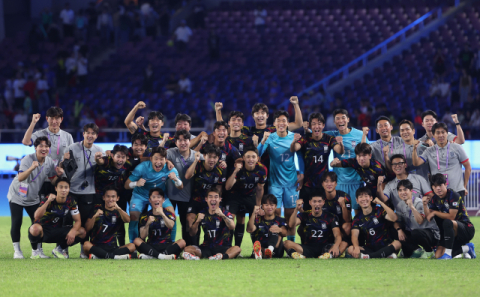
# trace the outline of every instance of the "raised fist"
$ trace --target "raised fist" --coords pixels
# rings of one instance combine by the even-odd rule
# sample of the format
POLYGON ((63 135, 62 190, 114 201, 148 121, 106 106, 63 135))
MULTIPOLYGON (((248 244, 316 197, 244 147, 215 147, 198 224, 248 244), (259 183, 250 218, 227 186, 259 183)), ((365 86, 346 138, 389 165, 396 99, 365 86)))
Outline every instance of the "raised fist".
POLYGON ((300 140, 301 139, 301 135, 299 133, 295 133, 294 136, 294 142, 296 142, 300 140))
POLYGON ((456 123, 454 124, 459 123, 457 114, 453 114, 451 115, 453 122, 456 123))
POLYGON ((37 161, 33 161, 31 167, 29 168, 33 169, 37 168, 39 166, 39 162, 37 161))
POLYGON ((32 117, 32 123, 36 123, 35 124, 40 120, 41 116, 41 115, 37 113, 38 114, 34 114, 32 117))
POLYGON ((95 160, 101 159, 103 155, 102 152, 96 152, 94 156, 95 156, 95 160))
POLYGON ((294 105, 300 104, 299 103, 299 101, 297 96, 291 96, 290 98, 290 102, 294 105))
POLYGON ((215 111, 221 110, 223 107, 223 103, 221 102, 215 102, 215 111))
POLYGON ((146 181, 145 179, 141 178, 137 181, 137 187, 143 187, 145 185, 146 181))
POLYGON ((336 136, 335 138, 337 142, 337 143, 342 144, 343 144, 343 137, 341 136, 336 136))
POLYGON ((146 105, 143 101, 139 101, 136 105, 135 107, 138 109, 142 109, 146 107, 146 105))
POLYGON ((200 159, 201 153, 200 152, 196 152, 195 155, 195 160, 197 163, 200 159))
POLYGON ((363 134, 366 135, 368 134, 370 129, 367 127, 362 127, 363 134))

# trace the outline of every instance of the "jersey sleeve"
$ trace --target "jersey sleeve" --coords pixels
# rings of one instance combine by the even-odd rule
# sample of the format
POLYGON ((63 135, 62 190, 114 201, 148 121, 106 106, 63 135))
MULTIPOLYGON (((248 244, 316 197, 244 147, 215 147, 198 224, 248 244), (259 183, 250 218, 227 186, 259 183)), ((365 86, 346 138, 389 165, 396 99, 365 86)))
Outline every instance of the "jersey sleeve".
POLYGON ((439 210, 436 204, 432 202, 433 200, 432 198, 428 204, 428 208, 431 210, 439 210))
POLYGON ((284 218, 280 218, 279 221, 279 227, 287 227, 286 219, 284 218))
POLYGON ((345 198, 345 205, 348 211, 351 212, 352 209, 351 204, 351 200, 350 196, 346 193, 345 198))
POLYGON ((231 145, 231 153, 229 154, 232 162, 236 162, 234 161, 237 160, 237 159, 242 157, 241 154, 235 146, 231 145))
POLYGON ((21 160, 19 169, 19 173, 22 172, 27 171, 30 167, 32 163, 31 159, 28 155, 21 160))
POLYGON ((294 159, 296 167, 296 169, 300 174, 304 174, 305 170, 304 158, 302 153, 300 152, 302 151, 298 151, 294 153, 294 159))
POLYGON ((425 213, 423 203, 421 199, 419 199, 415 201, 414 206, 417 211, 423 216, 421 217, 425 217, 425 213))
POLYGON ((223 169, 219 167, 218 167, 220 171, 221 174, 220 175, 218 179, 217 185, 222 185, 226 182, 227 178, 226 177, 227 173, 226 169, 227 168, 223 169))
POLYGON ((72 198, 70 201, 69 206, 68 204, 69 211, 70 209, 70 214, 73 216, 79 214, 80 214, 76 200, 72 198))
POLYGON ((450 132, 447 134, 447 140, 450 142, 454 142, 457 137, 456 135, 450 132))
POLYGON ((424 150, 419 156, 426 164, 428 160, 428 149, 424 150))
POLYGON ((338 144, 340 143, 336 140, 336 138, 335 137, 331 137, 331 138, 329 142, 329 146, 331 149, 335 149, 333 148, 338 144))
POLYGON ((164 211, 166 217, 173 221, 176 221, 176 217, 174 213, 168 211, 164 211))
POLYGON ((298 213, 297 216, 297 218, 299 218, 301 222, 301 223, 305 222, 306 218, 305 213, 298 213))
POLYGON ((304 135, 306 136, 302 136, 296 143, 300 144, 302 149, 303 147, 304 149, 304 145, 305 146, 307 142, 306 137, 308 136, 304 135))
POLYGON ((459 208, 459 203, 460 195, 453 191, 448 199, 449 209, 454 209, 458 210, 459 208))
POLYGON ((130 178, 129 176, 130 181, 135 182, 139 180, 142 176, 142 171, 145 163, 140 163, 134 170, 130 176, 130 178))
POLYGON ((339 226, 339 220, 337 216, 336 215, 332 215, 331 226, 333 228, 338 228, 339 226))
POLYGON ((432 193, 432 189, 429 185, 425 178, 419 175, 416 177, 418 178, 422 193, 422 195, 430 195, 428 194, 432 193))
POLYGON ((224 210, 226 211, 223 211, 223 214, 228 218, 233 220, 233 218, 232 214, 228 211, 224 210))
POLYGON ((96 204, 93 209, 91 213, 90 213, 88 217, 90 218, 94 218, 93 217, 99 209, 102 209, 102 205, 100 204, 96 204))
POLYGON ((341 160, 341 167, 346 168, 350 167, 355 169, 356 168, 358 163, 357 163, 355 158, 351 158, 347 159, 341 160))
POLYGON ((352 223, 352 229, 356 229, 360 230, 359 224, 360 226, 360 220, 356 219, 354 219, 352 223))
POLYGON ((200 173, 201 166, 201 162, 197 162, 196 167, 195 165, 194 175, 198 173, 199 171, 200 173))
POLYGON ((260 177, 258 183, 262 184, 266 183, 267 180, 268 170, 266 166, 260 163, 261 164, 260 169, 258 173, 260 177))
POLYGON ((31 144, 28 146, 32 147, 35 141, 39 136, 40 138, 40 134, 39 132, 41 131, 37 131, 31 135, 31 144))
POLYGON ((390 182, 388 183, 387 183, 383 191, 384 195, 390 200, 392 199, 390 198, 394 195, 394 191, 390 182))
POLYGON ((140 217, 139 222, 139 227, 143 227, 145 226, 148 219, 148 214, 144 214, 140 217))
POLYGON ((458 152, 459 156, 459 159, 462 164, 468 161, 469 159, 464 149, 461 145, 457 145, 458 152))
POLYGON ((38 208, 42 206, 46 203, 47 203, 48 199, 48 195, 42 199, 41 200, 39 205, 38 208))

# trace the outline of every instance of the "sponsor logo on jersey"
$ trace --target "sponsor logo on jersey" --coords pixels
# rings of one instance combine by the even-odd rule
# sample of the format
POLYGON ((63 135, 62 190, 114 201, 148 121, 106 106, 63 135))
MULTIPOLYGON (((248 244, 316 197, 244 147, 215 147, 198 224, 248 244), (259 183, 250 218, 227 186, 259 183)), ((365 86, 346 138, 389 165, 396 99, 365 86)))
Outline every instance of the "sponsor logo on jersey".
POLYGON ((226 154, 224 153, 222 153, 222 157, 221 160, 226 160, 226 154))
MULTIPOLYGON (((192 207, 188 207, 187 212, 190 212, 192 209, 192 207)), ((134 206, 133 205, 133 207, 134 207, 134 206)))
POLYGON ((243 151, 244 146, 241 142, 241 144, 239 144, 239 150, 242 151, 243 151))

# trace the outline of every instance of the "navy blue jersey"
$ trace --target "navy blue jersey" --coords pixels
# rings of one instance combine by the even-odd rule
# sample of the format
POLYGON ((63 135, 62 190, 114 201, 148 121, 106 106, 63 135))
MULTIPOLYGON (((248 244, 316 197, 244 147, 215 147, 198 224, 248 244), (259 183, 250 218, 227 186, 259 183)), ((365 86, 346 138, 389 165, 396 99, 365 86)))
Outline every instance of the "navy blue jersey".
POLYGON ((204 201, 208 190, 215 188, 218 185, 223 185, 226 181, 226 169, 222 169, 217 162, 213 170, 209 171, 205 168, 205 161, 199 161, 195 168, 193 179, 192 200, 199 202, 204 201))
MULTIPOLYGON (((203 209, 199 212, 205 214, 205 216, 201 223, 202 228, 204 233, 204 240, 201 246, 205 246, 211 248, 222 246, 230 247, 232 242, 230 230, 227 226, 224 220, 219 216, 215 214, 211 215, 208 210, 208 208, 203 209)), ((233 215, 229 212, 224 210, 223 214, 230 219, 233 220, 233 215)))
POLYGON ((90 216, 91 219, 98 210, 102 210, 103 214, 95 219, 94 225, 91 232, 91 240, 92 244, 97 245, 102 245, 117 246, 117 240, 116 235, 120 228, 121 224, 125 224, 124 223, 120 215, 119 211, 115 209, 111 211, 104 208, 104 206, 100 204, 96 204, 93 211, 90 216))
POLYGON ((320 216, 316 217, 312 215, 312 210, 310 210, 302 213, 298 213, 297 218, 299 218, 302 223, 298 227, 303 229, 303 234, 305 235, 305 239, 304 243, 308 245, 315 245, 322 246, 328 244, 333 244, 335 240, 333 232, 333 228, 339 228, 339 225, 337 216, 328 212, 323 212, 320 216))
MULTIPOLYGON (((66 217, 69 211, 73 215, 79 214, 77 203, 74 198, 68 196, 64 203, 59 203, 55 200, 48 205, 44 214, 40 219, 34 222, 43 226, 60 227, 63 225, 64 218, 66 217)), ((49 203, 48 200, 48 195, 40 202, 39 207, 42 207, 45 203, 49 203)))
MULTIPOLYGON (((467 211, 464 204, 463 199, 458 193, 450 189, 448 189, 445 197, 441 199, 438 195, 434 195, 429 203, 428 207, 432 210, 437 211, 448 214, 450 209, 454 209, 458 210, 458 211, 454 220, 463 222, 467 224, 470 223, 470 219, 469 219, 467 211)), ((434 216, 435 220, 436 220, 439 227, 442 228, 443 224, 443 219, 439 218, 440 217, 434 216)))
POLYGON ((357 215, 355 217, 352 224, 352 229, 357 229, 365 236, 366 240, 366 247, 372 247, 376 249, 384 247, 388 245, 393 242, 389 232, 391 224, 385 217, 387 213, 382 207, 378 206, 374 206, 371 213, 367 215, 360 213, 357 215))
POLYGON ((341 226, 345 222, 343 218, 342 212, 342 208, 338 202, 339 197, 343 197, 345 200, 345 207, 347 208, 348 212, 351 212, 351 200, 350 196, 346 193, 342 191, 336 190, 336 195, 332 200, 326 199, 325 198, 325 203, 322 209, 324 211, 326 211, 332 214, 337 215, 339 223, 341 226))
POLYGON ((351 158, 349 159, 345 159, 341 161, 341 167, 345 168, 350 167, 354 169, 365 183, 368 188, 372 191, 372 195, 376 198, 378 178, 380 176, 385 176, 385 170, 382 164, 372 158, 370 161, 370 166, 366 168, 360 166, 356 158, 351 158))
POLYGON ((313 138, 312 134, 307 134, 296 142, 301 145, 301 149, 305 162, 305 177, 304 186, 311 188, 322 188, 321 182, 324 172, 328 171, 328 159, 331 151, 338 143, 335 137, 330 135, 324 134, 318 141, 313 138))
POLYGON ((150 157, 151 153, 153 148, 158 147, 160 143, 163 139, 163 135, 161 133, 160 136, 152 136, 150 132, 148 131, 143 130, 142 128, 138 128, 136 132, 133 135, 139 134, 144 135, 147 137, 148 141, 147 147, 145 152, 144 153, 144 157, 150 157))
MULTIPOLYGON (((227 165, 226 169, 228 173, 227 173, 229 176, 232 171, 233 173, 235 160, 241 157, 240 153, 235 146, 230 143, 226 141, 224 145, 221 147, 219 147, 221 151, 221 155, 219 159, 219 161, 225 161, 227 165)), ((208 144, 206 143, 201 147, 203 148, 208 144)))
POLYGON ((245 196, 251 196, 256 194, 256 188, 257 184, 265 184, 267 180, 267 174, 268 172, 266 166, 265 166, 259 162, 255 166, 255 168, 251 171, 247 170, 244 165, 242 168, 236 175, 236 181, 234 185, 230 191, 230 193, 245 196))
MULTIPOLYGON (((172 229, 169 229, 166 225, 162 216, 153 214, 153 210, 149 210, 147 214, 142 215, 139 222, 140 228, 145 227, 149 216, 153 216, 155 219, 155 221, 151 223, 149 227, 148 238, 147 243, 156 245, 157 244, 171 243, 175 240, 171 238, 171 233, 172 229)), ((172 221, 176 221, 175 214, 170 212, 165 209, 163 209, 165 216, 172 221)))
POLYGON ((255 222, 256 230, 251 234, 252 240, 253 242, 258 241, 263 245, 269 244, 268 243, 270 234, 272 233, 269 231, 271 226, 276 225, 280 227, 287 227, 287 224, 285 219, 281 217, 276 216, 274 219, 270 220, 266 220, 264 216, 258 216, 255 218, 255 222))
POLYGON ((225 141, 233 145, 239 152, 243 157, 244 153, 244 149, 248 147, 253 145, 252 137, 244 134, 242 134, 238 137, 230 137, 229 135, 225 141))

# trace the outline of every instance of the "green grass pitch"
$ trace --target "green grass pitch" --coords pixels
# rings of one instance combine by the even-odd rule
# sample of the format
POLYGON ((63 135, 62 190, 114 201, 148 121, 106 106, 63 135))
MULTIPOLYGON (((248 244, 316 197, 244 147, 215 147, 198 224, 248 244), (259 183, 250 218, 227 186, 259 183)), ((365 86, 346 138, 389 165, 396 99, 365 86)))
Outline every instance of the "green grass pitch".
MULTIPOLYGON (((480 259, 471 260, 461 259, 446 261, 423 259, 373 259, 367 260, 343 259, 321 260, 317 259, 295 260, 289 259, 255 260, 246 258, 223 261, 189 261, 131 260, 127 261, 111 260, 83 260, 78 258, 80 246, 70 248, 71 259, 66 260, 54 259, 29 260, 31 250, 27 236, 28 220, 24 219, 21 244, 26 260, 13 260, 13 249, 9 233, 10 225, 10 217, 0 217, 0 296, 154 296, 327 296, 440 296, 480 296, 480 259)), ((242 253, 245 258, 251 253, 252 244, 249 238, 245 236, 242 247, 242 253)), ((45 254, 49 254, 54 246, 50 244, 44 244, 45 254)), ((478 234, 473 241, 480 253, 480 238, 478 234)), ((474 224, 480 227, 480 218, 471 218, 474 224)))

